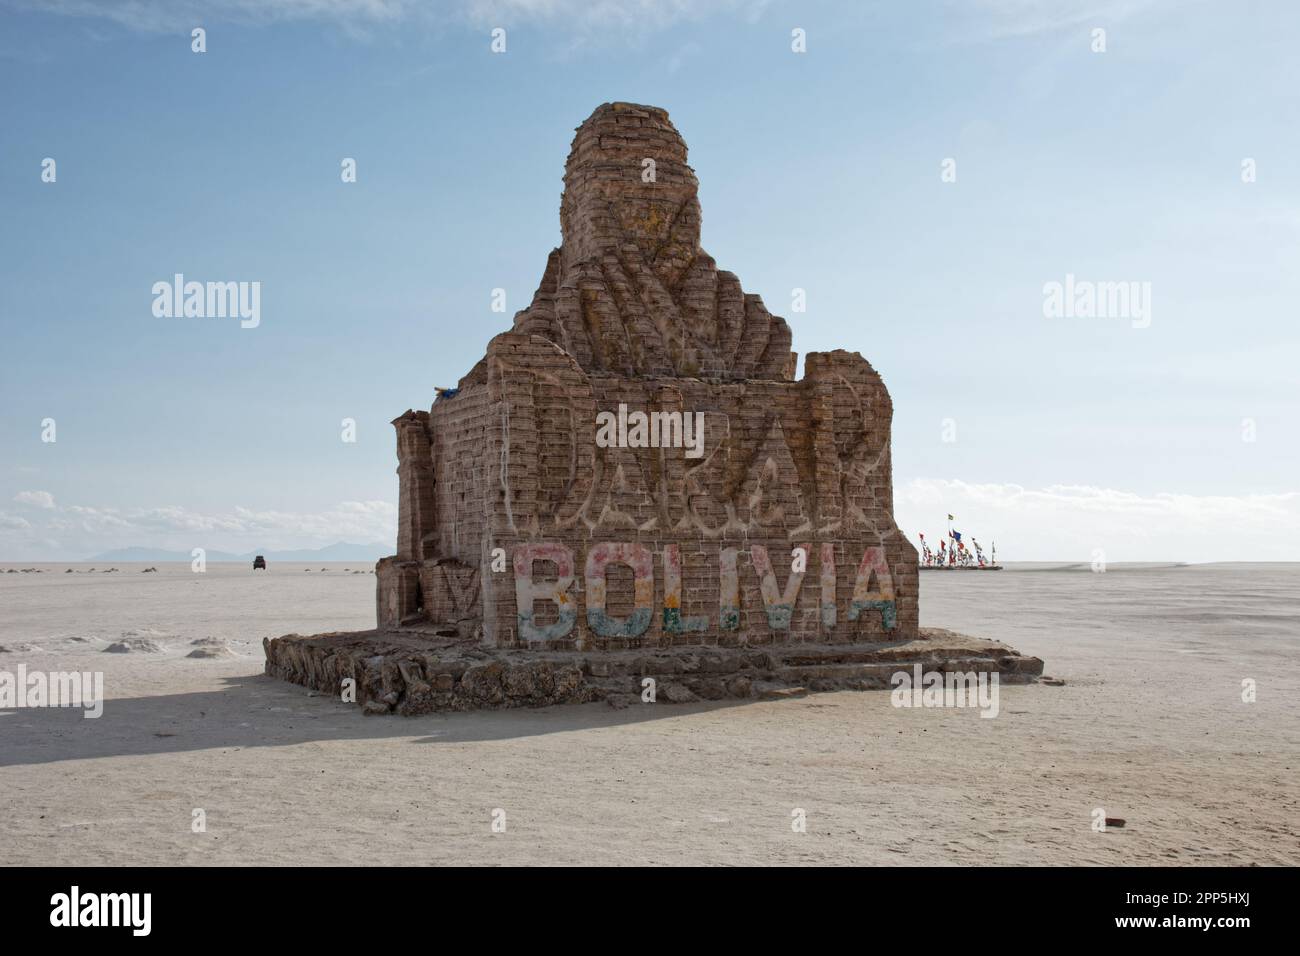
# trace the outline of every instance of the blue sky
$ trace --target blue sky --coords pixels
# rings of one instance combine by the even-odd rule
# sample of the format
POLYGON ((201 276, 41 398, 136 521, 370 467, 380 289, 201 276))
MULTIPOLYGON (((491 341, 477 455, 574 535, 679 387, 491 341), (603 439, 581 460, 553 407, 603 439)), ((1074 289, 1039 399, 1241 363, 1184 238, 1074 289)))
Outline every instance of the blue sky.
POLYGON ((701 186, 704 248, 793 326, 795 350, 856 349, 880 370, 893 395, 896 514, 905 530, 940 532, 946 512, 1009 559, 1208 560, 1293 559, 1300 526, 1297 363, 1300 298, 1300 12, 1287 3, 1043 2, 1028 0, 956 3, 500 2, 426 4, 345 0, 185 3, 0 2, 0 560, 66 560, 125 545, 238 550, 392 540, 397 489, 391 418, 456 382, 531 296, 558 235, 560 181, 572 131, 599 103, 621 99, 665 107, 687 142, 701 186), (261 281, 261 325, 242 330, 237 320, 155 318, 151 285, 178 272, 194 279, 261 281), (1151 283, 1150 320, 1045 317, 1043 285, 1066 278, 1151 283), (357 159, 358 183, 340 182, 342 158, 357 159), (191 27, 207 29, 207 53, 191 52, 191 27), (490 52, 490 30, 506 28, 506 53, 490 52), (507 290, 507 315, 489 309, 495 287, 507 290), (357 442, 340 441, 341 419, 357 420, 357 442), (807 312, 791 312, 791 289, 806 289, 807 312), (807 53, 791 52, 791 29, 806 30, 807 53), (41 182, 44 158, 57 161, 57 182, 41 182), (57 442, 41 441, 43 419, 56 420, 57 442), (941 181, 944 159, 956 159, 956 182, 941 181), (1244 159, 1255 161, 1256 181, 1242 182, 1244 159))

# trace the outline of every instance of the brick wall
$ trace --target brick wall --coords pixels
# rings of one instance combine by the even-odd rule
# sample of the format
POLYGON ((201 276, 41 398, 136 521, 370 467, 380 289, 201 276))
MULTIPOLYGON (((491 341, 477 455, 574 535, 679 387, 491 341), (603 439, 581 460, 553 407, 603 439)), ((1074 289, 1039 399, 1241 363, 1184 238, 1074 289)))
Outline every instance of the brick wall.
POLYGON ((397 418, 400 489, 398 555, 380 564, 378 602, 381 627, 414 620, 454 623, 492 645, 591 648, 692 643, 739 644, 908 638, 918 629, 916 551, 894 524, 889 436, 893 409, 882 379, 859 354, 839 351, 807 355, 803 380, 795 381, 790 329, 699 247, 699 205, 684 143, 661 109, 606 103, 579 130, 568 162, 561 211, 563 245, 551 254, 534 300, 462 381, 458 394, 397 418), (703 415, 703 448, 697 459, 685 448, 601 447, 597 414, 623 412, 703 415), (793 550, 803 546, 806 569, 791 585, 793 550), (573 577, 560 596, 554 593, 557 574, 573 577), (653 181, 645 178, 646 158, 655 159, 653 181))

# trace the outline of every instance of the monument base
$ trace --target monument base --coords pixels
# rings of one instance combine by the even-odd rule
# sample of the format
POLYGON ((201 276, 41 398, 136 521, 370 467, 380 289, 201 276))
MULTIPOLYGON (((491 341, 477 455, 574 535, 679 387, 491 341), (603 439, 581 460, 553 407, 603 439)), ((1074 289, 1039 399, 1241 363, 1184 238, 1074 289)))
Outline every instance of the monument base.
POLYGON ((492 650, 466 640, 447 627, 284 636, 263 641, 268 675, 357 702, 366 714, 417 714, 605 701, 616 708, 642 702, 650 677, 656 703, 684 703, 702 700, 778 699, 817 691, 890 689, 893 674, 920 666, 923 672, 998 674, 1001 682, 1028 683, 1042 675, 1043 662, 1000 643, 941 629, 921 629, 916 640, 835 645, 800 643, 747 647, 686 646, 597 652, 492 650))

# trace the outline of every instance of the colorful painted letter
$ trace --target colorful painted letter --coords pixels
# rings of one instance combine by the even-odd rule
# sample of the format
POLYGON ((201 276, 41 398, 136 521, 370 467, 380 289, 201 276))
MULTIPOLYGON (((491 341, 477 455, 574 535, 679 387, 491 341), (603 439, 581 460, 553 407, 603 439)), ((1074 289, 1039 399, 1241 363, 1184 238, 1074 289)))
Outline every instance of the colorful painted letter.
POLYGON ((719 578, 719 593, 720 627, 724 630, 738 630, 740 626, 740 594, 737 561, 738 552, 736 548, 725 548, 720 551, 719 578))
POLYGON ((673 634, 705 631, 709 625, 707 616, 683 617, 681 612, 682 598, 682 562, 680 546, 676 544, 666 544, 663 550, 663 561, 665 574, 663 624, 664 631, 673 634))
POLYGON ((821 592, 820 596, 821 622, 826 629, 834 628, 837 622, 835 546, 833 542, 822 542, 820 549, 820 576, 821 592))
MULTIPOLYGON (((786 582, 784 593, 779 591, 773 567, 766 547, 754 543, 751 547, 751 561, 760 581, 760 590, 768 622, 772 630, 789 630, 794 609, 805 572, 792 570, 786 582)), ((810 545, 804 544, 796 546, 802 548, 805 556, 810 552, 810 545)))
POLYGON ((513 564, 515 579, 519 638, 530 643, 561 639, 568 635, 576 622, 576 605, 573 597, 568 593, 574 582, 574 556, 570 549, 558 543, 521 544, 514 549, 513 564), (534 622, 534 600, 549 600, 557 606, 558 618, 553 624, 539 625, 534 622), (533 566, 535 561, 552 561, 557 567, 557 581, 538 584, 533 583, 533 566))
POLYGON ((587 556, 585 575, 587 621, 594 633, 602 637, 639 637, 651 624, 654 592, 653 554, 647 547, 637 544, 602 542, 593 545, 587 556), (612 563, 622 563, 632 568, 634 576, 634 606, 631 615, 624 619, 614 618, 607 613, 607 594, 606 567, 612 563))
POLYGON ((848 614, 849 621, 857 620, 863 610, 880 610, 884 630, 893 630, 896 624, 896 600, 890 570, 882 547, 871 547, 866 550, 856 576, 852 601, 848 614), (874 573, 877 585, 876 589, 872 591, 870 584, 874 573))

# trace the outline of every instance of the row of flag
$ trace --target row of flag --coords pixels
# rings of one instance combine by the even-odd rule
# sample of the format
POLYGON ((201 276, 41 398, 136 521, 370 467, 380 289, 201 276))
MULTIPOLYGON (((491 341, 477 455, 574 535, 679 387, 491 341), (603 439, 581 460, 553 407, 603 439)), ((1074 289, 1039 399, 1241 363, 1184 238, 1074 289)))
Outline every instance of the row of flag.
MULTIPOLYGON (((939 550, 937 554, 930 549, 923 533, 919 535, 922 545, 922 562, 926 565, 937 564, 942 565, 965 564, 974 563, 982 567, 986 564, 982 548, 976 539, 971 538, 974 555, 967 549, 961 533, 949 525, 948 537, 952 542, 951 548, 943 539, 939 543, 939 550)), ((955 516, 948 514, 948 521, 952 522, 955 516)))

